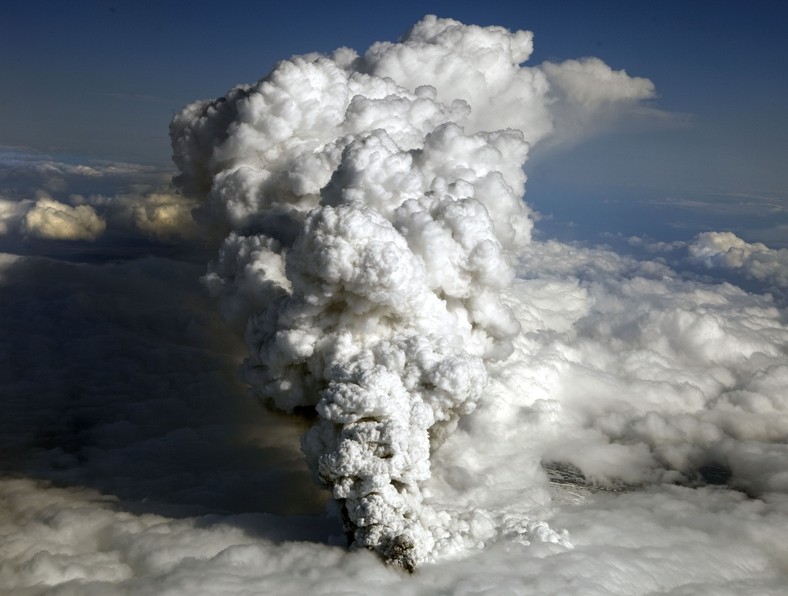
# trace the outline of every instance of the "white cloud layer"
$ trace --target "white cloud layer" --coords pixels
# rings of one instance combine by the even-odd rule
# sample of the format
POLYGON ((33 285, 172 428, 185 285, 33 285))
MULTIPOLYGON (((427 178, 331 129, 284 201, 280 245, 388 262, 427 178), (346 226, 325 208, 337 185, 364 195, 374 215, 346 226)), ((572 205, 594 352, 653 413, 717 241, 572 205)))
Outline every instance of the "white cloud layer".
POLYGON ((4 237, 0 249, 23 251, 28 238, 39 242, 67 240, 73 243, 100 243, 106 245, 135 239, 149 243, 173 244, 194 238, 199 227, 191 215, 196 202, 177 193, 170 184, 172 173, 133 164, 95 161, 80 163, 61 162, 47 155, 0 149, 0 186, 5 194, 0 197, 0 238, 4 237))
MULTIPOLYGON (((707 482, 708 465, 725 471, 723 480, 753 494, 784 489, 773 468, 773 458, 786 449, 774 441, 786 431, 783 398, 773 390, 785 381, 788 331, 781 322, 779 311, 770 300, 749 294, 730 284, 708 285, 684 280, 660 264, 631 262, 610 252, 596 251, 588 255, 564 245, 547 245, 528 258, 524 273, 538 277, 534 282, 523 281, 520 305, 528 305, 531 282, 539 289, 544 283, 532 269, 559 262, 569 279, 555 282, 576 303, 564 313, 563 330, 546 347, 551 356, 546 362, 534 361, 527 374, 539 378, 539 390, 556 402, 550 410, 570 408, 557 434, 549 458, 572 463, 594 480, 633 483, 663 481, 686 483, 707 482)), ((545 317, 524 309, 530 319, 543 323, 545 317)))
MULTIPOLYGON (((16 199, 0 197, 0 238, 5 237, 4 250, 23 250, 26 239, 81 242, 95 242, 102 239, 106 245, 117 241, 118 237, 137 238, 153 243, 175 244, 196 238, 200 226, 191 215, 197 203, 177 193, 171 187, 153 188, 143 181, 132 193, 120 189, 114 194, 92 193, 88 194, 68 193, 69 185, 65 183, 56 190, 62 200, 54 199, 46 188, 52 188, 52 184, 45 184, 32 193, 34 198, 25 198, 27 193, 16 199)), ((35 182, 34 178, 25 177, 28 182, 35 182)))
POLYGON ((771 283, 782 288, 788 288, 788 249, 771 249, 761 242, 748 243, 730 232, 709 232, 698 235, 688 247, 689 256, 692 260, 709 268, 724 268, 739 271, 754 279, 771 283))
POLYGON ((171 242, 194 238, 198 232, 198 225, 192 217, 195 202, 172 192, 152 192, 140 194, 119 194, 114 196, 94 195, 87 196, 71 195, 67 198, 70 204, 51 199, 45 191, 39 191, 37 200, 25 200, 17 201, 0 199, 0 236, 15 235, 51 240, 95 241, 109 229, 115 233, 130 233, 156 241, 171 242))
POLYGON ((512 357, 489 368, 490 380, 478 408, 433 455, 429 492, 463 530, 455 553, 406 575, 387 567, 367 553, 329 544, 342 532, 339 519, 324 514, 297 451, 296 419, 271 417, 250 401, 234 378, 240 340, 218 321, 196 285, 199 266, 156 258, 97 266, 11 256, 2 260, 0 375, 5 415, 0 421, 0 458, 7 477, 0 482, 1 592, 11 594, 280 593, 284 594, 486 592, 532 594, 783 593, 788 583, 784 537, 788 527, 785 442, 786 329, 770 302, 729 285, 715 286, 685 280, 663 265, 632 260, 604 250, 585 250, 557 243, 532 243, 521 257, 518 277, 505 299, 522 325, 512 357), (624 492, 592 492, 582 486, 546 484, 541 460, 574 464, 590 482, 628 489, 624 492), (539 510, 563 540, 539 540, 555 535, 533 519, 539 510), (31 478, 46 478, 73 488, 53 488, 31 478))

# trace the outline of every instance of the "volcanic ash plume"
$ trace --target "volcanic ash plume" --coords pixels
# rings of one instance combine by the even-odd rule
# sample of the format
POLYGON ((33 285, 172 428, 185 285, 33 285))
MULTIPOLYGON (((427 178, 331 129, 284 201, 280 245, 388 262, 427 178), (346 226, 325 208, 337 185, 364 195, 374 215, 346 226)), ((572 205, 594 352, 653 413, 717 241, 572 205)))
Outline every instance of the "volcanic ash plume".
POLYGON ((507 357, 520 325, 498 296, 513 276, 509 255, 530 241, 531 223, 523 198, 525 179, 523 168, 530 145, 551 132, 549 82, 542 69, 521 67, 532 51, 532 34, 426 17, 398 43, 376 43, 362 57, 345 47, 328 56, 313 54, 282 61, 267 77, 252 86, 238 86, 219 99, 190 104, 171 123, 174 158, 181 172, 177 180, 184 192, 203 200, 202 219, 214 222, 224 240, 205 280, 229 317, 248 321, 245 376, 261 397, 278 409, 315 418, 314 427, 303 437, 303 449, 317 481, 329 487, 340 504, 353 544, 370 548, 389 561, 409 569, 430 558, 439 521, 425 504, 424 485, 430 475, 430 452, 455 429, 460 417, 476 409, 487 382, 486 362, 507 357))

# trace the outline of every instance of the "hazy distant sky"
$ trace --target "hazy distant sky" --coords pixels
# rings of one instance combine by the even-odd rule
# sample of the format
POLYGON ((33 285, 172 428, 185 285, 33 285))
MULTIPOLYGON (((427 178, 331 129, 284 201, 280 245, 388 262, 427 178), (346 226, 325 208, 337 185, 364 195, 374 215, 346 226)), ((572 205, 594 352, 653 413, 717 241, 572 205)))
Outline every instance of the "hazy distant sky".
POLYGON ((531 63, 593 55, 630 74, 649 78, 657 85, 659 108, 691 115, 690 127, 618 135, 593 146, 593 150, 577 149, 558 162, 563 182, 602 185, 613 176, 619 185, 781 193, 788 190, 788 169, 782 167, 788 154, 788 121, 783 112, 788 102, 788 40, 785 35, 788 13, 782 2, 762 0, 754 2, 672 1, 656 3, 559 1, 347 2, 279 3, 237 0, 224 2, 93 0, 76 2, 35 0, 5 4, 0 22, 0 110, 0 144, 138 162, 168 162, 167 122, 180 106, 197 98, 216 97, 238 82, 252 82, 265 75, 277 60, 299 52, 328 51, 345 44, 361 52, 374 40, 395 39, 427 12, 481 25, 500 24, 512 29, 529 29, 535 33, 535 51, 531 63))

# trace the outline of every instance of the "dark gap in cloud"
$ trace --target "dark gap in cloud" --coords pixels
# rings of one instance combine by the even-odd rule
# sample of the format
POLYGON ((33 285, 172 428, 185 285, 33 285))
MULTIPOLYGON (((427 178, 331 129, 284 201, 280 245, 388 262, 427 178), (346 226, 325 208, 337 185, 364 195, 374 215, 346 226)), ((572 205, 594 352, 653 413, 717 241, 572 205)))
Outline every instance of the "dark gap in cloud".
POLYGON ((698 468, 698 473, 705 484, 714 485, 725 485, 729 483, 732 477, 732 472, 729 466, 724 463, 711 461, 698 468))

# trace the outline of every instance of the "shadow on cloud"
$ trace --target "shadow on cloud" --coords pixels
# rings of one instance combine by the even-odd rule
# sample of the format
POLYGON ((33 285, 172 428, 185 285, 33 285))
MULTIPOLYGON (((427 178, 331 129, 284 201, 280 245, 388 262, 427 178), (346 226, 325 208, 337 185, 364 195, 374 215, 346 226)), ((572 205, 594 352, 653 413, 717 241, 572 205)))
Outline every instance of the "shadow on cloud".
MULTIPOLYGON (((199 285, 200 267, 187 262, 154 257, 99 264, 66 261, 37 257, 7 257, 3 262, 0 286, 0 320, 4 330, 0 361, 0 375, 4 380, 4 414, 0 427, 2 462, 6 475, 35 478, 63 486, 87 487, 115 496, 126 510, 179 517, 209 514, 227 516, 243 514, 310 515, 323 511, 324 497, 311 483, 298 448, 299 426, 293 421, 258 408, 236 377, 240 353, 239 339, 221 322, 199 285)), ((311 538, 325 539, 325 532, 311 538)))

